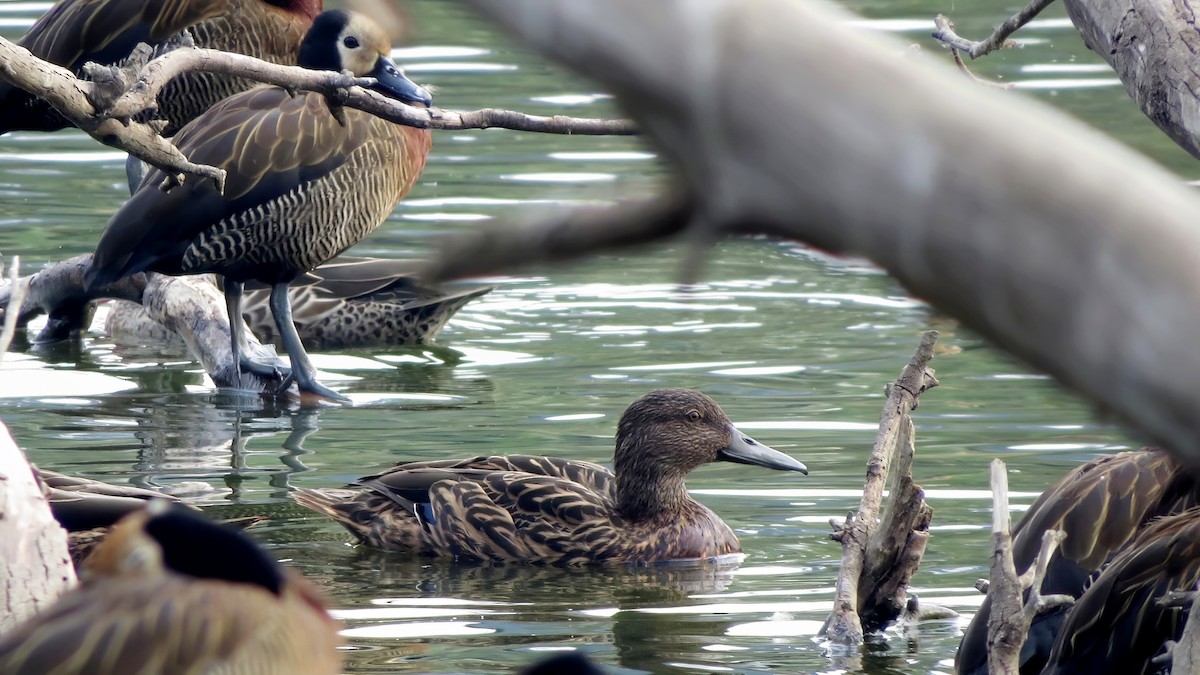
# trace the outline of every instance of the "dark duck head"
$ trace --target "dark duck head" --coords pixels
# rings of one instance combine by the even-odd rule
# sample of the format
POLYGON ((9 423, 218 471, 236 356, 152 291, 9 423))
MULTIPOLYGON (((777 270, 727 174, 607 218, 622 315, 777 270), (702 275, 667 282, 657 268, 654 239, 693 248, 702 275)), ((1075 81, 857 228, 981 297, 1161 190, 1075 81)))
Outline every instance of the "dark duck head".
POLYGON ((715 401, 700 392, 686 389, 669 389, 650 392, 629 406, 619 422, 613 468, 617 479, 617 508, 622 516, 633 521, 640 521, 678 512, 690 499, 684 486, 684 477, 694 469, 706 463, 721 461, 756 465, 778 470, 796 471, 807 474, 805 465, 789 456, 760 443, 739 431, 715 401))
POLYGON ((409 104, 417 104, 427 107, 432 103, 431 94, 407 78, 390 57, 391 43, 383 29, 365 16, 342 10, 329 10, 318 15, 303 41, 299 53, 298 64, 306 68, 319 70, 348 71, 356 76, 374 78, 377 83, 370 88, 382 94, 409 104))

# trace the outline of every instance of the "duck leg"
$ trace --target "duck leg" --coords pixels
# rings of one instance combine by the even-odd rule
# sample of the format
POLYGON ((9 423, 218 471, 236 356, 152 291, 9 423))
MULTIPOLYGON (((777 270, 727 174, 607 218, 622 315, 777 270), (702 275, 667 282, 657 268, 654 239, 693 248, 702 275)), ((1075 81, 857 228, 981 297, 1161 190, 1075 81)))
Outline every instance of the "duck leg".
POLYGON ((350 399, 320 384, 315 377, 316 370, 306 352, 293 322, 287 283, 277 283, 272 286, 269 303, 281 341, 289 356, 292 365, 291 374, 285 381, 281 389, 286 388, 290 381, 294 378, 300 391, 310 393, 343 403, 350 403, 350 399))
POLYGON ((239 375, 244 372, 253 374, 266 379, 276 380, 287 376, 288 372, 281 372, 281 369, 274 365, 260 363, 249 358, 245 338, 245 322, 242 317, 242 305, 243 283, 224 279, 224 289, 231 330, 231 347, 233 360, 237 367, 239 375))

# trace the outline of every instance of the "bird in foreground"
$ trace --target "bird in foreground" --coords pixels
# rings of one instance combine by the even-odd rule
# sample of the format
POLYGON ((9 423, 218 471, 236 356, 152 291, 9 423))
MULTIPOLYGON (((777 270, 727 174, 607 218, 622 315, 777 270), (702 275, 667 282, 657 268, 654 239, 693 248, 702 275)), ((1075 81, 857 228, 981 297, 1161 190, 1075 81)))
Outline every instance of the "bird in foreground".
POLYGON ((613 471, 589 462, 525 455, 478 457, 472 459, 403 463, 385 473, 356 481, 365 489, 296 490, 292 495, 299 504, 332 517, 366 544, 381 548, 483 561, 520 561, 570 565, 591 563, 632 564, 691 559, 705 560, 742 551, 734 532, 717 515, 688 495, 683 480, 691 470, 709 462, 726 461, 808 473, 805 465, 740 433, 712 398, 690 389, 655 390, 632 403, 619 421, 613 471))
POLYGON ((1066 617, 1043 673, 1047 675, 1095 675, 1099 673, 1118 673, 1122 675, 1148 675, 1175 670, 1155 658, 1166 653, 1168 642, 1179 640, 1189 610, 1159 604, 1166 594, 1175 591, 1194 591, 1200 579, 1200 507, 1153 521, 1119 554, 1111 561, 1077 601, 1066 617))
MULTIPOLYGON (((1041 589, 1042 595, 1065 594, 1079 599, 1097 572, 1127 546, 1156 518, 1180 512, 1200 503, 1200 481, 1163 449, 1148 449, 1097 458, 1071 471, 1035 501, 1013 531, 1013 559, 1019 573, 1035 562, 1044 532, 1058 528, 1068 535, 1051 558, 1041 589)), ((1021 651, 1021 674, 1030 675, 1041 673, 1070 610, 1065 607, 1036 615, 1021 651)), ((955 672, 961 675, 985 675, 987 671, 987 627, 992 601, 989 594, 967 628, 955 658, 955 672)))
MULTIPOLYGON (((112 65, 129 56, 139 41, 155 47, 186 29, 192 33, 196 46, 245 54, 278 64, 294 65, 303 36, 323 6, 321 0, 63 0, 50 8, 18 42, 35 56, 78 73, 86 61, 112 65)), ((198 72, 185 74, 167 85, 158 98, 160 116, 168 122, 163 134, 172 136, 180 127, 223 98, 258 84, 249 80, 222 75, 198 72)), ((0 80, 0 134, 16 130, 55 131, 71 125, 48 103, 9 83, 0 80)))
MULTIPOLYGON (((146 270, 173 275, 212 273, 222 274, 229 317, 241 316, 244 283, 254 280, 271 286, 269 305, 292 366, 284 385, 294 379, 300 391, 340 401, 349 400, 319 383, 293 323, 288 287, 294 279, 329 260, 374 230, 413 186, 423 167, 432 140, 429 131, 394 124, 360 111, 341 107, 318 93, 294 95, 281 87, 263 86, 227 98, 184 127, 173 141, 192 162, 219 167, 229 172, 223 195, 211 180, 190 176, 167 193, 158 188, 166 176, 159 170, 149 172, 132 198, 111 218, 100 239, 86 282, 92 288, 146 270)), ((367 18, 354 12, 324 11, 314 21, 301 46, 299 64, 307 68, 340 71, 376 78, 378 92, 412 105, 429 106, 430 95, 403 75, 388 56, 391 47, 385 34, 367 18)), ((242 370, 270 378, 279 375, 274 366, 255 362, 246 356, 241 322, 233 321, 231 335, 232 354, 242 370)))
POLYGON ((192 511, 162 502, 156 502, 122 520, 88 560, 84 584, 62 596, 55 604, 0 638, 0 672, 10 675, 126 675, 137 674, 176 675, 208 673, 254 673, 288 675, 330 675, 342 672, 337 622, 330 617, 318 592, 298 574, 281 568, 261 547, 240 533, 220 527, 192 511))

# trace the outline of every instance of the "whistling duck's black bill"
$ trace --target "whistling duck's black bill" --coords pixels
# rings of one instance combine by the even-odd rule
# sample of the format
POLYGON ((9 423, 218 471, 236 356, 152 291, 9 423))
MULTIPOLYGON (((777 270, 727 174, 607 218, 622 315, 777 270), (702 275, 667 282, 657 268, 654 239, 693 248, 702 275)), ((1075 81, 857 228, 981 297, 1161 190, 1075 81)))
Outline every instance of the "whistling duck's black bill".
POLYGON ((412 81, 401 71, 391 59, 382 55, 376 62, 375 67, 369 75, 377 80, 378 84, 374 88, 385 94, 398 99, 406 103, 418 103, 428 107, 432 105, 432 98, 429 92, 412 81))
POLYGON ((730 425, 731 442, 729 446, 718 452, 718 459, 736 463, 756 465, 778 470, 798 471, 804 474, 808 473, 807 467, 802 463, 785 454, 758 442, 741 432, 734 426, 730 425))

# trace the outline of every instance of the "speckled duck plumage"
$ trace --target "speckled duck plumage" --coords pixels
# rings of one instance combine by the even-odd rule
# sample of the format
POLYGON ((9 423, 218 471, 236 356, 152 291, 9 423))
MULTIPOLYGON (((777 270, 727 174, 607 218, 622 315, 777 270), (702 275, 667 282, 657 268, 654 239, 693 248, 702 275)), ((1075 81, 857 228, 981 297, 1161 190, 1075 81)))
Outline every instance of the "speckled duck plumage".
MULTIPOLYGON (((293 283, 289 291, 293 309, 293 318, 305 346, 311 349, 347 349, 432 343, 449 319, 465 305, 491 291, 494 287, 474 287, 450 290, 432 288, 422 284, 415 275, 419 261, 340 256, 293 283)), ((245 297, 244 316, 252 331, 264 341, 279 341, 269 310, 267 289, 248 285, 245 297)))
POLYGON ((520 561, 556 564, 642 564, 668 560, 709 559, 742 551, 734 532, 716 514, 689 496, 684 486, 684 476, 702 464, 723 460, 807 473, 803 464, 740 433, 713 399, 689 389, 653 391, 630 405, 619 421, 613 472, 591 462, 525 455, 478 457, 472 459, 404 463, 385 473, 359 480, 362 490, 298 490, 293 494, 298 503, 334 518, 365 543, 381 548, 486 561, 520 561))
MULTIPOLYGON (((130 485, 115 485, 87 478, 68 475, 34 466, 34 476, 41 486, 55 518, 68 535, 68 551, 78 571, 96 547, 106 538, 115 524, 123 518, 146 507, 150 500, 169 501, 184 508, 195 508, 186 505, 175 497, 159 492, 130 485)), ((220 525, 245 529, 266 519, 259 515, 216 521, 220 525)))

